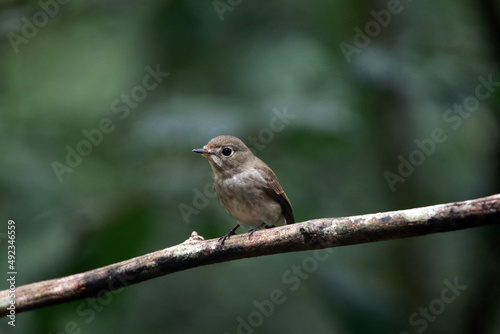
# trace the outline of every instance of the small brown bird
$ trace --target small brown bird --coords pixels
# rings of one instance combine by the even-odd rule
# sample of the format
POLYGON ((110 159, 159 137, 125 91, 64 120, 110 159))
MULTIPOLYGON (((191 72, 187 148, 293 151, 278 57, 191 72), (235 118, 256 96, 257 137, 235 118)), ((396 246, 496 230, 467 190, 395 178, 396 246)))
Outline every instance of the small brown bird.
POLYGON ((193 152, 202 154, 207 158, 214 173, 213 178, 215 191, 221 204, 228 213, 237 220, 238 224, 229 232, 219 240, 223 246, 226 239, 233 235, 239 226, 252 227, 249 231, 249 238, 255 230, 273 227, 277 225, 290 224, 295 223, 291 204, 280 184, 274 172, 261 160, 254 155, 251 151, 240 139, 233 136, 219 136, 209 141, 202 149, 194 149, 193 152))

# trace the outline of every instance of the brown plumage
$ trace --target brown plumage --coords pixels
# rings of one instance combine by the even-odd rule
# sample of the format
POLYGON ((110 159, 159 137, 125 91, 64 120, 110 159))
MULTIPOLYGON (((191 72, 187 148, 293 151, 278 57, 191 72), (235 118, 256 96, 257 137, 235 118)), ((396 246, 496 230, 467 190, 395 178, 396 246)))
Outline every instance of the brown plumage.
POLYGON ((276 225, 291 224, 295 222, 292 207, 274 172, 261 160, 255 156, 247 146, 238 138, 231 136, 218 136, 210 141, 203 149, 196 149, 192 151, 203 154, 208 160, 214 173, 214 188, 221 204, 228 213, 238 221, 238 225, 220 240, 222 244, 240 225, 253 228, 250 234, 257 229, 272 227, 276 225))

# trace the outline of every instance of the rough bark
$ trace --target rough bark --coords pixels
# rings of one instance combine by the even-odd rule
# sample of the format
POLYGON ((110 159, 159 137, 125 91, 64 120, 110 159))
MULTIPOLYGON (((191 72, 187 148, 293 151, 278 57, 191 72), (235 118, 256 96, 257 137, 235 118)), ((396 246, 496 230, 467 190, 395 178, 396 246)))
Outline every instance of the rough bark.
MULTIPOLYGON (((110 291, 157 277, 200 266, 245 258, 282 253, 333 247, 425 235, 430 233, 445 232, 492 224, 500 224, 500 194, 466 201, 405 210, 348 217, 315 219, 293 224, 255 232, 249 240, 248 233, 232 236, 222 248, 217 239, 205 240, 195 232, 184 242, 178 245, 117 263, 85 272, 65 277, 38 282, 17 287, 16 292, 16 313, 91 297, 99 297, 110 291)), ((0 317, 8 314, 6 307, 10 304, 9 290, 0 291, 0 317)))

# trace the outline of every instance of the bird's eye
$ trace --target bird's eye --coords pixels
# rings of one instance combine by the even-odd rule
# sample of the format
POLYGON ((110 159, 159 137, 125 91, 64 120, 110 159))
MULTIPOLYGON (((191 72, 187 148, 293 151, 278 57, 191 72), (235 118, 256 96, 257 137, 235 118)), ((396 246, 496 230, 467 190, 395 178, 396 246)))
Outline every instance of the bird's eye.
POLYGON ((230 156, 233 152, 231 148, 225 148, 222 150, 222 154, 225 156, 230 156))

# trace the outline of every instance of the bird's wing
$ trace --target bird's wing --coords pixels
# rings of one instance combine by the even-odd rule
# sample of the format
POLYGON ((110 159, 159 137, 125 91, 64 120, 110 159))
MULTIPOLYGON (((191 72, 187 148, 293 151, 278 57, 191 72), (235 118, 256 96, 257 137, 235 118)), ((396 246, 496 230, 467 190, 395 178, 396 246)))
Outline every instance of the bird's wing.
POLYGON ((283 214, 286 220, 286 224, 293 224, 295 221, 291 204, 288 198, 274 173, 270 168, 266 166, 267 167, 259 168, 265 180, 267 185, 266 190, 280 205, 282 209, 283 214))

